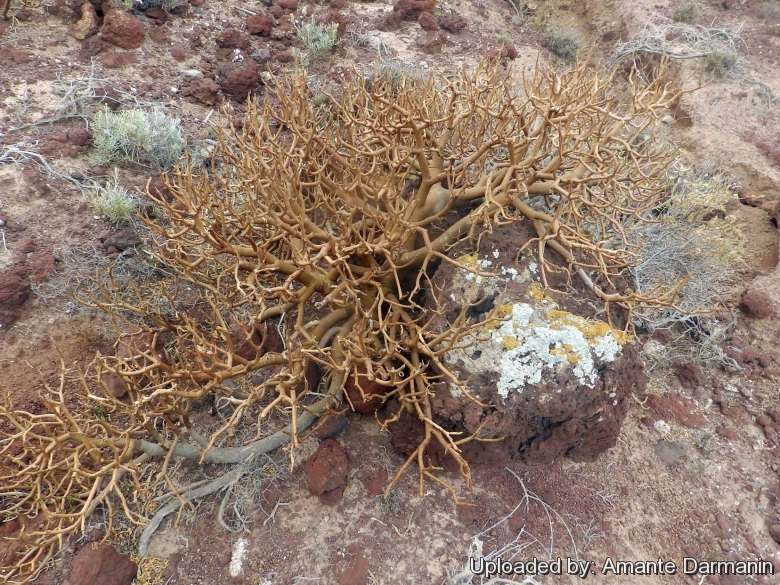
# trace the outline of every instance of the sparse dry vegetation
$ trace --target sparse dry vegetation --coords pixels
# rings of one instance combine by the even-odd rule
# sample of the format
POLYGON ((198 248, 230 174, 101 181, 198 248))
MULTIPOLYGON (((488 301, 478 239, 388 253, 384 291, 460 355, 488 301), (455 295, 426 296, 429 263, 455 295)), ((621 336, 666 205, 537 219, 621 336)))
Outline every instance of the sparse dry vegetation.
POLYGON ((553 54, 560 58, 565 62, 570 63, 576 59, 581 44, 579 36, 577 32, 569 28, 557 26, 548 28, 545 32, 545 39, 547 47, 553 54))
POLYGON ((148 111, 136 108, 114 112, 105 108, 94 115, 92 123, 93 133, 93 149, 89 157, 92 164, 103 165, 110 163, 134 163, 160 170, 166 170, 185 153, 185 143, 178 119, 171 118, 159 111, 148 111))
POLYGON ((305 61, 310 63, 325 59, 331 53, 338 43, 337 28, 338 30, 338 23, 333 23, 321 24, 308 21, 296 24, 295 30, 304 47, 304 51, 302 55, 305 61))
MULTIPOLYGON (((400 413, 379 423, 385 428, 405 413, 422 421, 425 437, 387 485, 387 495, 407 469, 417 467, 420 493, 428 480, 458 494, 424 455, 429 444, 437 443, 456 461, 467 484, 471 473, 459 447, 469 441, 499 438, 450 433, 435 423, 432 402, 434 382, 448 379, 470 400, 468 381, 447 368, 443 355, 462 350, 496 313, 477 323, 467 315, 481 299, 464 299, 460 314, 441 319, 439 292, 429 279, 429 269, 437 262, 458 263, 447 255, 453 245, 499 226, 528 221, 537 235, 526 246, 534 252, 544 287, 552 270, 581 280, 608 316, 618 307, 630 317, 638 310, 673 307, 680 285, 672 282, 644 291, 605 289, 612 278, 641 261, 641 246, 630 233, 670 199, 665 179, 672 152, 656 139, 656 123, 681 92, 661 71, 649 84, 632 77, 630 89, 619 94, 603 72, 580 64, 562 73, 539 71, 519 88, 497 63, 483 62, 473 70, 424 79, 375 73, 370 82, 356 73, 329 102, 314 106, 303 70, 277 79, 265 102, 249 104, 244 129, 219 136, 208 170, 181 165, 165 178, 166 195, 149 194, 163 215, 145 220, 154 237, 150 251, 163 270, 160 279, 120 285, 111 277, 82 292, 81 301, 110 315, 122 332, 115 357, 98 355, 85 371, 62 366, 59 384, 46 389, 40 413, 18 410, 4 392, 0 415, 0 516, 33 518, 14 557, 6 559, 0 577, 14 579, 36 574, 95 510, 106 511, 108 538, 118 515, 146 528, 139 543, 142 552, 159 523, 191 501, 235 486, 269 451, 288 444, 291 458, 301 438, 319 418, 336 415, 363 399, 369 387, 400 404, 400 413), (210 482, 181 487, 172 478, 172 466, 181 458, 221 466, 224 471, 210 482), (204 423, 202 412, 213 404, 219 422, 204 423)), ((158 152, 143 145, 142 155, 121 155, 162 167, 158 152)))
POLYGON ((696 24, 699 17, 699 11, 696 4, 690 3, 678 7, 673 14, 672 19, 675 23, 696 24))
POLYGON ((115 176, 107 181, 106 185, 97 187, 97 194, 93 200, 93 205, 97 211, 108 219, 112 224, 117 225, 128 222, 138 210, 139 204, 138 199, 119 184, 118 177, 115 173, 115 176))
POLYGON ((666 308, 641 310, 636 313, 637 324, 651 331, 658 329, 667 330, 682 342, 679 349, 698 362, 716 360, 733 367, 720 348, 731 325, 723 326, 705 315, 712 308, 723 305, 722 294, 736 283, 744 255, 745 241, 734 216, 728 214, 730 205, 737 201, 737 195, 730 189, 728 177, 679 168, 670 191, 670 198, 664 205, 652 211, 656 221, 640 224, 634 234, 643 243, 639 262, 626 272, 635 290, 642 292, 684 281, 674 309, 666 308))
POLYGON ((736 68, 738 58, 736 53, 729 51, 724 51, 716 49, 707 54, 704 60, 704 64, 705 70, 721 77, 733 72, 736 68))

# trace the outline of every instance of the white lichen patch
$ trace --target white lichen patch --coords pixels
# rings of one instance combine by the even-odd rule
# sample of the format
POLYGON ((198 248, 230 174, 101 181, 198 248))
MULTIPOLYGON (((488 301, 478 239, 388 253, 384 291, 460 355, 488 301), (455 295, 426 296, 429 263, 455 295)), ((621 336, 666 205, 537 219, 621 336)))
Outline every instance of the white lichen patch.
MULTIPOLYGON (((500 376, 497 385, 498 393, 506 399, 511 392, 522 393, 525 386, 540 384, 546 374, 560 368, 568 368, 581 384, 593 387, 597 380, 597 362, 605 363, 615 361, 620 351, 620 347, 631 340, 629 336, 613 329, 606 323, 586 319, 558 309, 549 297, 531 294, 540 304, 514 303, 500 306, 497 314, 505 320, 485 326, 490 338, 470 347, 467 367, 472 371, 479 372, 496 371, 500 376)), ((449 361, 459 361, 455 358, 449 361)))
POLYGON ((247 540, 244 538, 239 538, 234 544, 231 559, 229 566, 229 572, 232 578, 238 577, 242 570, 243 566, 243 562, 246 552, 247 540))
MULTIPOLYGON (((499 306, 494 313, 498 320, 487 323, 468 349, 448 352, 444 357, 446 362, 454 365, 460 362, 463 370, 476 374, 498 374, 497 392, 506 399, 512 392, 522 393, 527 385, 540 385, 547 374, 566 369, 583 385, 594 388, 598 375, 597 365, 614 361, 619 355, 621 346, 631 341, 631 336, 621 331, 613 329, 605 322, 587 319, 560 309, 537 281, 538 265, 532 262, 526 265, 522 272, 501 265, 491 268, 494 262, 475 253, 456 258, 467 270, 457 271, 450 285, 449 298, 462 301, 492 295, 499 299, 508 281, 530 283, 526 292, 529 302, 506 303, 499 306), (474 273, 483 271, 494 275, 483 277, 474 273)), ((453 383, 450 389, 455 396, 461 393, 453 383)))

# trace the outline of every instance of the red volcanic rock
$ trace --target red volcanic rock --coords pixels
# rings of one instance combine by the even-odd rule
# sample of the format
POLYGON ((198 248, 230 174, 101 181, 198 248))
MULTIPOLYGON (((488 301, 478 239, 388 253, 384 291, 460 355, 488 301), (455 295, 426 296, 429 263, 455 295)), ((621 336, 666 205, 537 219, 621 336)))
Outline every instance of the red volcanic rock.
POLYGON ((15 265, 0 274, 0 324, 4 329, 18 318, 19 309, 29 297, 30 291, 30 286, 28 282, 28 268, 23 265, 15 265))
POLYGON ((90 134, 88 130, 79 127, 68 130, 67 134, 68 142, 74 145, 79 146, 86 146, 90 138, 90 134))
POLYGON ((692 362, 676 362, 672 364, 674 372, 683 387, 690 389, 694 389, 705 384, 705 377, 700 367, 696 364, 692 362))
POLYGON ((354 371, 349 377, 345 385, 345 393, 354 411, 362 414, 366 414, 375 412, 381 408, 383 404, 383 399, 389 390, 388 386, 383 386, 376 382, 368 379, 365 372, 365 368, 361 368, 356 378, 354 371))
POLYGON ((224 93, 238 100, 245 100, 249 94, 261 83, 256 64, 252 59, 225 64, 221 69, 219 75, 219 83, 220 87, 224 93))
POLYGON ((206 105, 213 106, 217 103, 218 97, 219 85, 212 79, 205 78, 192 81, 181 89, 181 96, 189 96, 206 105))
POLYGON ((424 12, 432 13, 434 9, 435 4, 433 0, 396 0, 393 6, 394 19, 398 21, 409 20, 417 20, 420 14, 424 12))
POLYGON ((439 24, 437 20, 433 14, 429 12, 421 12, 417 20, 420 25, 424 30, 429 31, 435 31, 439 29, 439 24))
MULTIPOLYGON (((132 335, 125 335, 120 338, 115 345, 115 356, 120 360, 126 360, 129 358, 133 358, 137 361, 139 366, 143 366, 152 363, 145 357, 141 354, 150 354, 159 358, 162 363, 168 364, 168 360, 164 350, 160 349, 159 339, 156 347, 150 347, 153 340, 151 333, 140 333, 132 335)), ((122 398, 126 393, 126 388, 117 375, 110 373, 104 373, 102 379, 108 392, 115 398, 122 398)), ((144 377, 138 381, 142 386, 149 383, 148 378, 144 377)))
POLYGON ((751 317, 759 319, 763 319, 772 315, 773 311, 773 303, 771 298, 766 292, 751 289, 744 293, 741 301, 740 308, 744 313, 751 317))
POLYGON ((179 43, 177 43, 171 47, 171 56, 177 61, 181 62, 187 59, 187 54, 185 46, 179 43))
POLYGON ((457 33, 467 27, 467 20, 462 16, 455 14, 451 14, 449 15, 445 15, 440 18, 438 23, 441 28, 452 33, 457 33))
POLYGON ((125 555, 118 553, 111 545, 102 545, 96 549, 89 545, 85 545, 74 558, 72 568, 67 581, 68 585, 93 585, 97 583, 101 585, 131 585, 137 575, 137 565, 125 555))
POLYGON ((247 17, 246 21, 246 26, 250 33, 254 35, 268 36, 271 34, 272 24, 269 18, 262 14, 258 14, 247 17))
POLYGON ((352 463, 348 455, 339 442, 333 439, 326 439, 308 459, 304 467, 306 485, 311 493, 319 496, 323 503, 334 503, 341 499, 352 463))
POLYGON ((134 49, 139 47, 142 43, 145 37, 145 31, 143 23, 136 17, 123 10, 117 9, 112 9, 105 15, 101 36, 105 41, 125 49, 134 49))
POLYGON ((246 52, 251 46, 251 38, 246 34, 236 29, 228 28, 219 33, 216 39, 216 43, 220 48, 240 49, 246 52))
POLYGON ((276 4, 284 10, 289 13, 295 12, 298 7, 298 0, 277 0, 276 4))
POLYGON ((416 41, 417 46, 425 53, 432 54, 440 52, 444 41, 443 34, 439 31, 430 31, 422 34, 416 41))

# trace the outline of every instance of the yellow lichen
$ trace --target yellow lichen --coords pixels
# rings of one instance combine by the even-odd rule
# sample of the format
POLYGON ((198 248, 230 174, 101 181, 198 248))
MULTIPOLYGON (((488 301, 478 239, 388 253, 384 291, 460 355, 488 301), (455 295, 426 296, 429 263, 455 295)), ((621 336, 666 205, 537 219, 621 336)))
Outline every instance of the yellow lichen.
POLYGON ((528 295, 538 301, 544 301, 553 302, 552 298, 544 294, 544 292, 540 284, 535 282, 530 285, 527 292, 528 295))
POLYGON ((554 309, 547 312, 551 322, 551 328, 556 328, 552 325, 556 322, 562 325, 574 327, 579 330, 591 345, 599 339, 611 334, 618 345, 625 345, 633 340, 633 336, 624 332, 624 331, 611 328, 608 323, 600 321, 592 321, 565 311, 554 309))
POLYGON ((510 336, 504 336, 501 342, 502 347, 507 350, 513 350, 520 344, 517 338, 510 336))
POLYGON ((475 269, 479 269, 478 262, 478 256, 475 252, 475 254, 469 254, 458 257, 456 261, 465 266, 469 268, 475 269))
POLYGON ((499 305, 496 311, 496 316, 500 318, 504 318, 512 314, 514 305, 512 304, 503 304, 499 305))

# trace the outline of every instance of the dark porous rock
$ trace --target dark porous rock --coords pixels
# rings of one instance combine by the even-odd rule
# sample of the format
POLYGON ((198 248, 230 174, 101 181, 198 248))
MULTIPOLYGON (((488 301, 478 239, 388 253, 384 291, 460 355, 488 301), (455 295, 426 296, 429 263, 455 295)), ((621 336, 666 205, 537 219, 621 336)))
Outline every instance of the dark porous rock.
POLYGON ((179 43, 172 45, 170 51, 171 55, 176 61, 181 62, 187 60, 187 51, 185 45, 179 43))
POLYGON ((23 264, 12 265, 12 266, 0 273, 0 325, 5 329, 19 318, 19 310, 29 297, 31 291, 28 278, 28 267, 23 264))
MULTIPOLYGON (((159 339, 157 344, 152 348, 153 336, 147 332, 130 335, 123 335, 115 344, 115 355, 117 359, 122 360, 132 358, 143 366, 151 365, 151 361, 142 354, 148 354, 163 364, 170 364, 159 339)), ((101 376, 107 392, 116 398, 122 398, 127 392, 126 387, 118 375, 108 372, 101 376)), ((142 386, 149 384, 149 379, 144 376, 137 382, 142 386)))
POLYGON ((501 54, 501 58, 504 59, 512 60, 516 59, 518 55, 518 51, 515 45, 510 43, 502 45, 501 54))
POLYGON ((35 251, 36 247, 35 243, 33 239, 28 237, 20 239, 16 247, 16 251, 23 254, 27 254, 35 251))
POLYGON ((432 54, 440 52, 444 42, 444 35, 439 31, 428 31, 419 36, 416 42, 417 46, 426 54, 432 54))
POLYGON ((675 361, 672 365, 674 373, 684 388, 693 389, 700 387, 705 383, 705 377, 701 369, 697 364, 690 362, 675 361))
POLYGON ((741 301, 740 308, 746 315, 758 319, 762 319, 770 317, 773 312, 773 303, 771 297, 765 292, 753 289, 749 289, 743 296, 741 301))
MULTIPOLYGON (((640 400, 646 393, 647 379, 637 345, 623 339, 605 323, 596 323, 575 315, 586 310, 573 305, 566 311, 556 310, 554 322, 549 305, 522 302, 511 306, 529 321, 516 317, 502 322, 491 336, 471 347, 467 356, 451 352, 441 360, 461 381, 469 380, 466 387, 471 399, 449 382, 432 385, 431 405, 435 422, 448 431, 460 432, 462 437, 478 432, 482 438, 503 437, 501 447, 506 453, 519 454, 527 463, 548 464, 561 457, 567 457, 577 462, 591 462, 608 449, 616 445, 624 420, 635 395, 640 400), (585 341, 573 341, 584 333, 577 327, 569 329, 561 323, 588 323, 593 339, 602 339, 601 343, 615 343, 611 354, 595 353, 585 341), (552 343, 561 347, 548 356, 543 351, 552 343), (559 335, 568 336, 569 341, 553 341, 559 335), (565 345, 575 344, 580 349, 565 349, 565 345), (482 407, 472 399, 491 406, 482 407), (589 362, 588 373, 581 369, 589 362), (512 331, 523 332, 514 337, 512 331)), ((442 265, 434 276, 447 284, 436 308, 442 315, 457 314, 462 308, 458 299, 464 298, 456 268, 442 265)), ((414 424, 402 418, 387 427, 392 436, 394 426, 409 425, 405 444, 393 437, 394 444, 406 453, 417 446, 422 435, 413 436, 414 424)), ((431 327, 449 327, 446 318, 431 327)), ((426 453, 435 466, 436 453, 426 453)), ((501 453, 490 455, 500 460, 501 453)))
POLYGON ((266 49, 259 49, 253 52, 249 55, 259 65, 264 65, 270 61, 272 56, 270 50, 266 49))
POLYGON ((251 46, 251 38, 246 34, 234 28, 228 28, 223 30, 217 35, 216 42, 217 46, 221 48, 239 49, 246 52, 251 46))
POLYGON ((298 0, 277 0, 276 4, 280 7, 285 11, 289 13, 295 12, 298 8, 298 0))
POLYGON ((164 26, 156 26, 151 28, 148 32, 148 36, 154 43, 163 45, 167 45, 171 43, 172 39, 172 35, 171 31, 168 27, 164 26))
POLYGON ((252 59, 244 60, 226 64, 219 70, 219 83, 220 87, 225 94, 237 100, 243 101, 248 97, 249 93, 255 90, 259 84, 260 80, 257 65, 252 59))
POLYGON ((336 23, 338 26, 336 31, 336 35, 339 39, 343 38, 346 33, 347 25, 347 19, 344 14, 334 9, 332 9, 322 18, 317 21, 321 24, 325 24, 336 23))
POLYGON ((462 16, 455 14, 445 15, 439 18, 439 26, 443 29, 451 33, 458 33, 467 27, 467 20, 462 16))
POLYGON ((653 424, 659 420, 673 420, 683 426, 690 428, 702 428, 708 423, 702 414, 697 411, 697 407, 692 400, 674 394, 666 393, 661 395, 652 394, 647 397, 646 408, 649 408, 649 413, 646 417, 648 423, 653 424))
POLYGON ((183 86, 180 93, 184 97, 189 96, 206 105, 213 106, 217 103, 218 99, 219 85, 212 79, 207 78, 203 79, 196 79, 183 86))
POLYGON ((92 545, 86 545, 78 552, 73 561, 73 565, 67 581, 67 585, 132 585, 137 573, 137 565, 125 555, 118 553, 111 545, 102 545, 94 549, 92 545))
POLYGON ((312 494, 318 495, 323 503, 334 503, 341 499, 352 463, 347 453, 338 441, 330 438, 321 443, 317 450, 310 456, 305 465, 305 479, 307 487, 312 494))
POLYGON ((168 15, 162 8, 158 7, 152 7, 145 10, 144 13, 148 18, 157 20, 160 24, 164 24, 168 19, 168 15))
MULTIPOLYGON (((172 14, 181 16, 186 15, 189 11, 190 3, 186 2, 182 2, 172 7, 169 11, 171 15, 172 14)), ((192 5, 195 6, 195 4, 192 5)))
POLYGON ((336 575, 336 582, 340 585, 362 585, 369 581, 369 562, 356 545, 351 545, 346 548, 345 553, 339 564, 341 568, 336 575))
POLYGON ((432 13, 428 12, 422 12, 418 18, 418 22, 423 29, 427 31, 434 31, 439 30, 439 24, 436 18, 432 13))
POLYGON ((130 227, 122 228, 108 235, 103 241, 105 247, 113 246, 121 251, 138 245, 142 243, 140 238, 136 232, 130 227))
POLYGON ((434 0, 395 0, 393 7, 393 18, 398 21, 413 21, 418 19, 420 14, 424 12, 433 12, 435 5, 434 0))
POLYGON ((125 11, 120 9, 110 9, 105 17, 101 33, 101 37, 107 42, 125 49, 134 49, 140 47, 145 37, 145 29, 143 24, 139 19, 125 11))
POLYGON ((81 49, 78 55, 80 60, 87 61, 99 54, 107 48, 107 43, 101 38, 98 36, 85 39, 81 45, 81 49))
POLYGON ((71 128, 67 133, 68 142, 74 145, 79 146, 86 146, 89 141, 91 136, 89 131, 85 128, 78 127, 76 128, 71 128))
POLYGON ((24 8, 15 13, 15 17, 18 21, 22 22, 26 22, 32 19, 34 14, 31 10, 24 8))
POLYGON ((30 282, 36 284, 46 281, 54 272, 56 262, 54 256, 50 252, 34 253, 28 262, 29 270, 29 276, 30 282))
POLYGON ((277 20, 282 18, 285 14, 284 9, 276 4, 273 4, 269 9, 269 13, 277 20))
POLYGON ((508 60, 513 60, 518 57, 518 52, 516 47, 512 44, 502 44, 499 48, 490 50, 487 54, 488 58, 496 60, 501 60, 502 62, 508 60))
POLYGON ((779 544, 780 544, 780 524, 775 524, 769 528, 769 532, 772 538, 779 544))
POLYGON ((382 495, 388 483, 388 474, 384 467, 379 466, 375 471, 366 471, 363 476, 362 480, 367 490, 373 495, 382 495))
POLYGON ((268 36, 271 34, 272 24, 269 18, 261 13, 249 16, 246 20, 246 26, 249 32, 254 35, 268 36))
POLYGON ((355 412, 366 414, 375 412, 381 408, 384 402, 384 396, 390 391, 390 387, 381 385, 374 380, 369 380, 364 367, 360 367, 357 374, 351 373, 345 385, 345 393, 349 403, 355 412))

